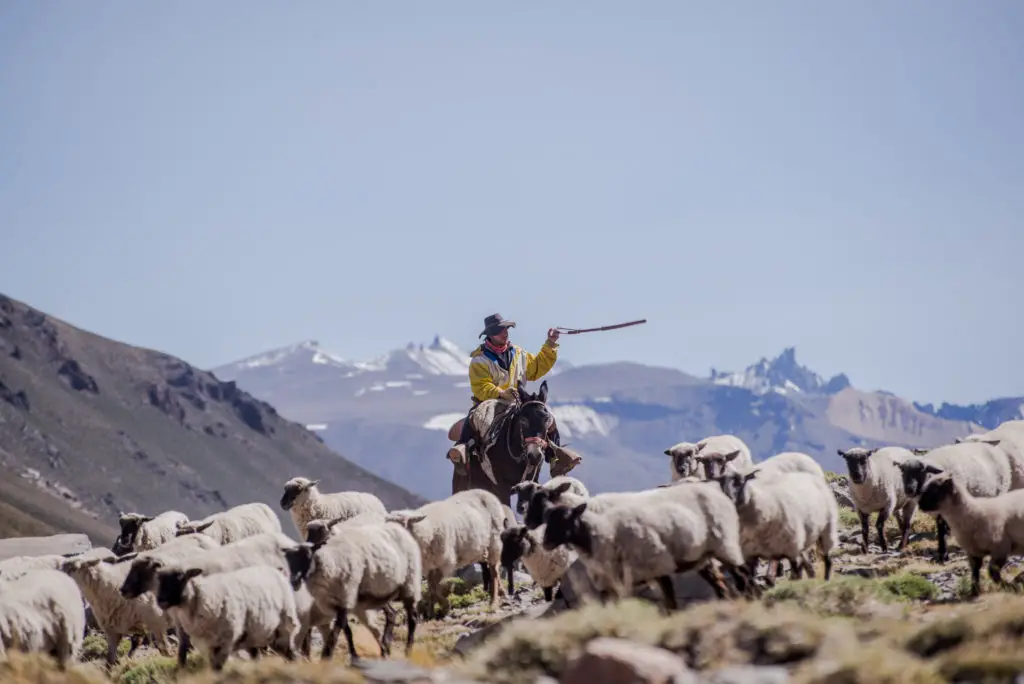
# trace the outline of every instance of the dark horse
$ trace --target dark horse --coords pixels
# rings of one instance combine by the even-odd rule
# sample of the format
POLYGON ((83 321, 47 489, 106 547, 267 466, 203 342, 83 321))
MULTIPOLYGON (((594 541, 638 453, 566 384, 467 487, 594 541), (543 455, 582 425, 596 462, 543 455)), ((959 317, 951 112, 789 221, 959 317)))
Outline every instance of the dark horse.
MULTIPOLYGON (((511 489, 522 481, 537 481, 544 461, 550 461, 553 455, 548 446, 549 439, 560 446, 557 426, 552 429, 554 419, 546 403, 548 392, 547 382, 543 381, 536 394, 529 394, 521 381, 517 384, 518 401, 513 402, 504 413, 496 416, 486 435, 476 435, 474 453, 467 455, 467 475, 453 474, 452 494, 471 489, 481 489, 491 492, 505 505, 511 507, 511 489), (497 483, 493 482, 484 471, 481 464, 482 453, 485 449, 497 483)), ((481 562, 484 590, 490 591, 490 574, 481 562)))
POLYGON ((518 400, 510 404, 503 414, 496 416, 486 435, 476 435, 476 453, 468 455, 466 475, 453 474, 452 494, 471 489, 482 489, 493 493, 505 506, 511 506, 511 489, 521 482, 529 480, 537 481, 544 461, 550 461, 552 454, 548 446, 548 439, 560 445, 557 429, 549 433, 554 419, 546 403, 548 392, 547 382, 543 381, 536 395, 528 393, 522 381, 517 385, 518 400), (493 482, 484 471, 481 464, 482 452, 485 448, 497 483, 493 482))

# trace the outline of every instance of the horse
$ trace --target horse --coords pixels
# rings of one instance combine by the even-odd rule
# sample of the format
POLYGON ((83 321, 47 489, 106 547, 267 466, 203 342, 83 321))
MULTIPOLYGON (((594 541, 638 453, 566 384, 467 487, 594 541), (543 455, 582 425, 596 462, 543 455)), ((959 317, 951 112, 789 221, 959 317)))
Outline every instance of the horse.
POLYGON ((518 484, 529 480, 537 481, 544 461, 550 457, 548 439, 560 445, 557 427, 552 428, 555 419, 547 405, 548 387, 545 379, 536 394, 530 394, 521 380, 517 386, 518 400, 511 402, 505 411, 496 415, 485 436, 477 436, 475 452, 467 460, 467 475, 453 474, 452 494, 471 489, 481 489, 491 492, 505 505, 511 507, 511 489, 518 484), (485 450, 494 476, 493 481, 481 466, 485 450))

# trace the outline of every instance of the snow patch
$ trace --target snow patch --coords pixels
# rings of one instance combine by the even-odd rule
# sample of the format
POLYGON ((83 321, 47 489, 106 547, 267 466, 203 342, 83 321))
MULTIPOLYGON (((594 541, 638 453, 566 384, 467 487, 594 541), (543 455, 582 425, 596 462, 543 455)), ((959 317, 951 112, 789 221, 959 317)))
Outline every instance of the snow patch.
POLYGON ((452 384, 456 388, 466 388, 470 387, 470 383, 467 381, 462 381, 464 382, 459 382, 452 384))
POLYGON ((307 430, 314 431, 322 431, 327 429, 328 425, 326 424, 309 424, 305 426, 307 430))
POLYGON ((589 406, 573 404, 551 405, 551 410, 555 417, 560 435, 567 438, 573 435, 580 436, 596 433, 606 437, 614 425, 611 419, 602 416, 589 406))
POLYGON ((388 388, 411 387, 411 381, 385 381, 384 386, 388 388))
POLYGON ((612 397, 602 396, 600 397, 595 397, 590 400, 594 403, 599 403, 604 404, 612 402, 612 397))
POLYGON ((427 390, 413 390, 412 393, 415 396, 420 396, 428 394, 430 392, 427 390))
POLYGON ((466 413, 447 413, 434 416, 425 422, 422 427, 426 429, 447 431, 455 422, 465 417, 466 413))

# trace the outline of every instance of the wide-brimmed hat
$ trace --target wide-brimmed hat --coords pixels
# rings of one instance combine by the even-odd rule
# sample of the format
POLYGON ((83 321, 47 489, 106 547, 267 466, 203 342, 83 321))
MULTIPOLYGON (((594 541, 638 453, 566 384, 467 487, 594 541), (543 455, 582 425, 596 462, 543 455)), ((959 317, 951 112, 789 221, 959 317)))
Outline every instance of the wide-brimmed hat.
POLYGON ((516 327, 515 321, 504 320, 500 313, 495 313, 484 318, 484 330, 480 333, 479 337, 490 336, 500 333, 501 329, 516 327))

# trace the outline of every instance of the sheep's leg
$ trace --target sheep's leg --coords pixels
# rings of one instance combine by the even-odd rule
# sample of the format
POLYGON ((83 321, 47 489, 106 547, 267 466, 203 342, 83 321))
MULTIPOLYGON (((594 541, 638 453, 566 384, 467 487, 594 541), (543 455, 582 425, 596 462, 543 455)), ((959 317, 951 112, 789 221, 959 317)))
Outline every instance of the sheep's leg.
POLYGON ((499 598, 498 594, 500 587, 500 580, 498 574, 498 565, 488 562, 486 566, 491 579, 490 592, 491 597, 490 608, 492 610, 497 610, 499 603, 499 598))
POLYGON ((993 555, 990 559, 988 570, 989 575, 993 582, 1005 588, 1006 584, 1002 578, 1001 572, 1008 559, 1006 558, 997 557, 993 555))
POLYGON ((354 639, 351 627, 348 620, 348 610, 343 609, 338 609, 335 624, 336 628, 339 623, 344 633, 348 646, 350 657, 350 662, 353 666, 360 661, 354 645, 354 639))
POLYGON ((816 572, 813 565, 803 553, 800 558, 800 564, 804 569, 809 578, 814 579, 816 576, 816 572))
POLYGON ((143 636, 138 634, 131 634, 130 637, 130 648, 128 653, 126 657, 130 659, 143 642, 143 636))
POLYGON ((971 595, 973 597, 977 597, 981 594, 980 587, 980 572, 984 557, 982 556, 970 556, 969 559, 972 580, 971 595))
POLYGON ((107 644, 107 650, 106 663, 108 667, 112 667, 116 662, 118 658, 118 654, 117 653, 120 642, 123 636, 122 634, 113 632, 106 632, 107 644))
POLYGON ((542 587, 544 599, 547 602, 553 602, 553 587, 542 587))
POLYGON ((889 512, 887 508, 883 508, 878 511, 876 518, 876 529, 878 534, 879 544, 883 553, 888 553, 888 546, 886 541, 884 528, 889 516, 889 512))
POLYGON ((169 656, 171 652, 171 643, 164 628, 158 625, 156 629, 152 631, 153 639, 152 638, 153 643, 162 656, 169 656))
POLYGON ((488 567, 486 563, 480 560, 477 564, 481 572, 483 588, 486 593, 490 593, 492 589, 491 584, 492 579, 488 571, 488 567))
MULTIPOLYGON (((718 598, 723 600, 727 598, 727 591, 724 583, 724 579, 720 575, 716 577, 716 573, 713 572, 710 562, 699 569, 698 574, 710 584, 718 598)), ((673 598, 673 604, 675 603, 673 598)), ((674 588, 673 593, 674 596, 674 588)))
POLYGON ((862 553, 868 553, 870 513, 866 513, 859 510, 857 511, 861 524, 861 549, 862 553))
POLYGON ((947 535, 950 529, 944 519, 940 516, 936 516, 937 542, 937 562, 941 564, 948 560, 947 535))
MULTIPOLYGON (((381 630, 370 621, 368 613, 366 609, 358 606, 353 612, 358 620, 370 631, 380 649, 382 658, 387 658, 390 654, 390 649, 388 645, 384 640, 381 630)), ((394 628, 389 626, 390 618, 389 614, 385 612, 385 622, 386 620, 385 630, 389 632, 394 628)))
POLYGON ((177 629, 179 638, 178 641, 178 647, 177 664, 178 668, 185 668, 187 663, 187 654, 191 646, 191 642, 190 637, 180 625, 177 629))
POLYGON ((326 660, 331 658, 336 647, 341 626, 337 619, 331 621, 329 626, 325 631, 324 642, 321 651, 321 660, 326 660))
POLYGON ((759 594, 758 588, 747 568, 743 566, 735 566, 727 564, 722 565, 732 577, 741 596, 749 598, 757 598, 759 594))
POLYGON ((403 605, 406 613, 407 627, 407 635, 406 658, 410 655, 413 647, 416 624, 415 608, 413 598, 403 598, 403 605))
POLYGON ((300 646, 300 652, 305 659, 310 659, 311 653, 311 642, 312 626, 305 633, 300 646))
POLYGON ((260 657, 260 648, 251 647, 246 650, 251 660, 258 660, 260 657))
POLYGON ((790 576, 792 580, 798 580, 802 578, 804 566, 803 560, 798 553, 796 556, 787 557, 790 568, 790 576))
POLYGON ((218 645, 211 648, 210 653, 210 661, 212 669, 217 672, 222 671, 227 661, 230 654, 230 649, 222 645, 218 645))
POLYGON ((904 550, 908 543, 909 536, 913 515, 916 509, 916 502, 911 502, 903 507, 900 523, 901 525, 901 537, 898 549, 900 551, 904 550))
POLYGON ((513 566, 506 566, 507 579, 508 591, 508 596, 511 597, 515 595, 514 582, 514 575, 513 566))
POLYGON ((663 595, 664 604, 667 612, 671 613, 678 609, 672 578, 670 575, 658 576, 657 581, 663 595))

